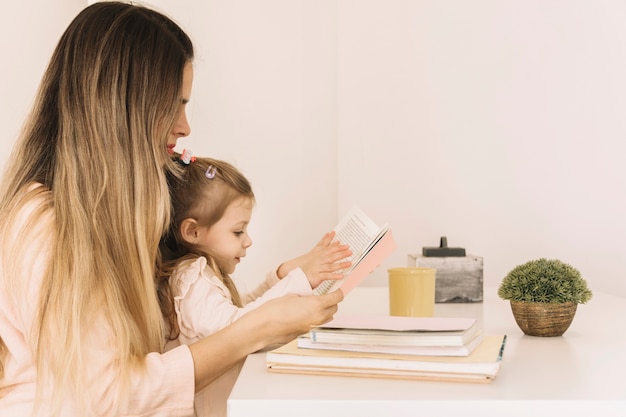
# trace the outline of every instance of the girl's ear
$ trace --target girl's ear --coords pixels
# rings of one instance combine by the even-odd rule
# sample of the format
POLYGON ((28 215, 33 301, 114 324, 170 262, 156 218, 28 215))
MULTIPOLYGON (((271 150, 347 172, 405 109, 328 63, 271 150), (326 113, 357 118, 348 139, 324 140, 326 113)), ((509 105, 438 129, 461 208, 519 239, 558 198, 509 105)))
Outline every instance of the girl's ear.
POLYGON ((180 229, 181 236, 185 242, 189 243, 194 244, 196 243, 199 236, 199 229, 198 224, 196 220, 192 218, 186 218, 181 222, 180 229))

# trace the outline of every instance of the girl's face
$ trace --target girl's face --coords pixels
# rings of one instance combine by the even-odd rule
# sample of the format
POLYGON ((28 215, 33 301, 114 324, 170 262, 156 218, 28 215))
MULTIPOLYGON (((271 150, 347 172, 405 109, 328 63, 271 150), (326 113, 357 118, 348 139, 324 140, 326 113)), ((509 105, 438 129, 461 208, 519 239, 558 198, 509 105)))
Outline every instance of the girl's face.
POLYGON ((247 231, 247 227, 250 221, 253 207, 253 203, 251 199, 246 197, 242 197, 233 201, 227 208, 224 214, 220 220, 210 227, 199 227, 198 232, 198 244, 202 250, 212 256, 225 273, 230 274, 234 272, 237 265, 246 254, 246 249, 252 245, 252 241, 247 231))
POLYGON ((186 104, 189 102, 192 88, 193 78, 193 67, 192 63, 188 63, 184 66, 182 89, 182 97, 181 97, 179 113, 177 120, 170 134, 167 144, 167 150, 170 155, 173 154, 178 138, 189 136, 190 132, 190 126, 189 126, 186 114, 186 104))

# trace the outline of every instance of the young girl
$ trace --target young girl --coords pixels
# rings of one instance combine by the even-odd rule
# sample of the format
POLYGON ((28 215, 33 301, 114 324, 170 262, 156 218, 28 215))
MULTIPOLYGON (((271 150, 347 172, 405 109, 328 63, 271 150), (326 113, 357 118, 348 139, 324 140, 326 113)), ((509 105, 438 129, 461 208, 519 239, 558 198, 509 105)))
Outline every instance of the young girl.
MULTIPOLYGON (((230 276, 252 243, 247 231, 255 201, 251 185, 239 170, 227 162, 208 158, 192 158, 186 151, 180 158, 180 172, 169 176, 173 213, 173 219, 168 233, 161 243, 162 262, 161 269, 161 299, 173 301, 168 320, 171 342, 168 347, 192 343, 225 327, 268 300, 287 294, 310 295, 315 287, 325 280, 343 278, 338 271, 351 265, 340 260, 350 255, 349 246, 332 243, 333 233, 327 233, 310 252, 282 264, 250 293, 240 294, 230 276)), ((195 397, 196 416, 226 416, 226 401, 241 368, 242 361, 195 397)))

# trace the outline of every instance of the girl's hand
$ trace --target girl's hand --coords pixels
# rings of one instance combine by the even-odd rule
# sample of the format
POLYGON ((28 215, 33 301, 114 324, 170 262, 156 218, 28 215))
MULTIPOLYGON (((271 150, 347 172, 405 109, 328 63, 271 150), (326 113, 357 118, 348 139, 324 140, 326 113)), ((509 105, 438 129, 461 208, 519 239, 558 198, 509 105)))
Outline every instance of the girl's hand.
POLYGON ((316 288, 320 283, 326 280, 335 280, 344 278, 341 271, 349 267, 351 262, 342 260, 352 255, 352 252, 349 247, 338 242, 332 242, 336 232, 332 231, 325 234, 322 238, 311 251, 303 255, 281 264, 277 271, 277 275, 281 280, 290 271, 298 267, 300 267, 306 275, 312 288, 316 288))

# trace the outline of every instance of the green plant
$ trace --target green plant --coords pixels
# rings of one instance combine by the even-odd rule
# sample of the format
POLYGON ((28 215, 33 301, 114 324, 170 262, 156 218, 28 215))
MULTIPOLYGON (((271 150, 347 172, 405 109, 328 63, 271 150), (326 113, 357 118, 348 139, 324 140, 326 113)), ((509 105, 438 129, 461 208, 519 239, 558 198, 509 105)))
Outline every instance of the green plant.
POLYGON ((591 299, 592 293, 578 270, 559 260, 542 258, 519 265, 513 269, 504 277, 498 290, 499 297, 506 300, 545 303, 561 303, 572 302, 580 304, 585 303, 591 299))

